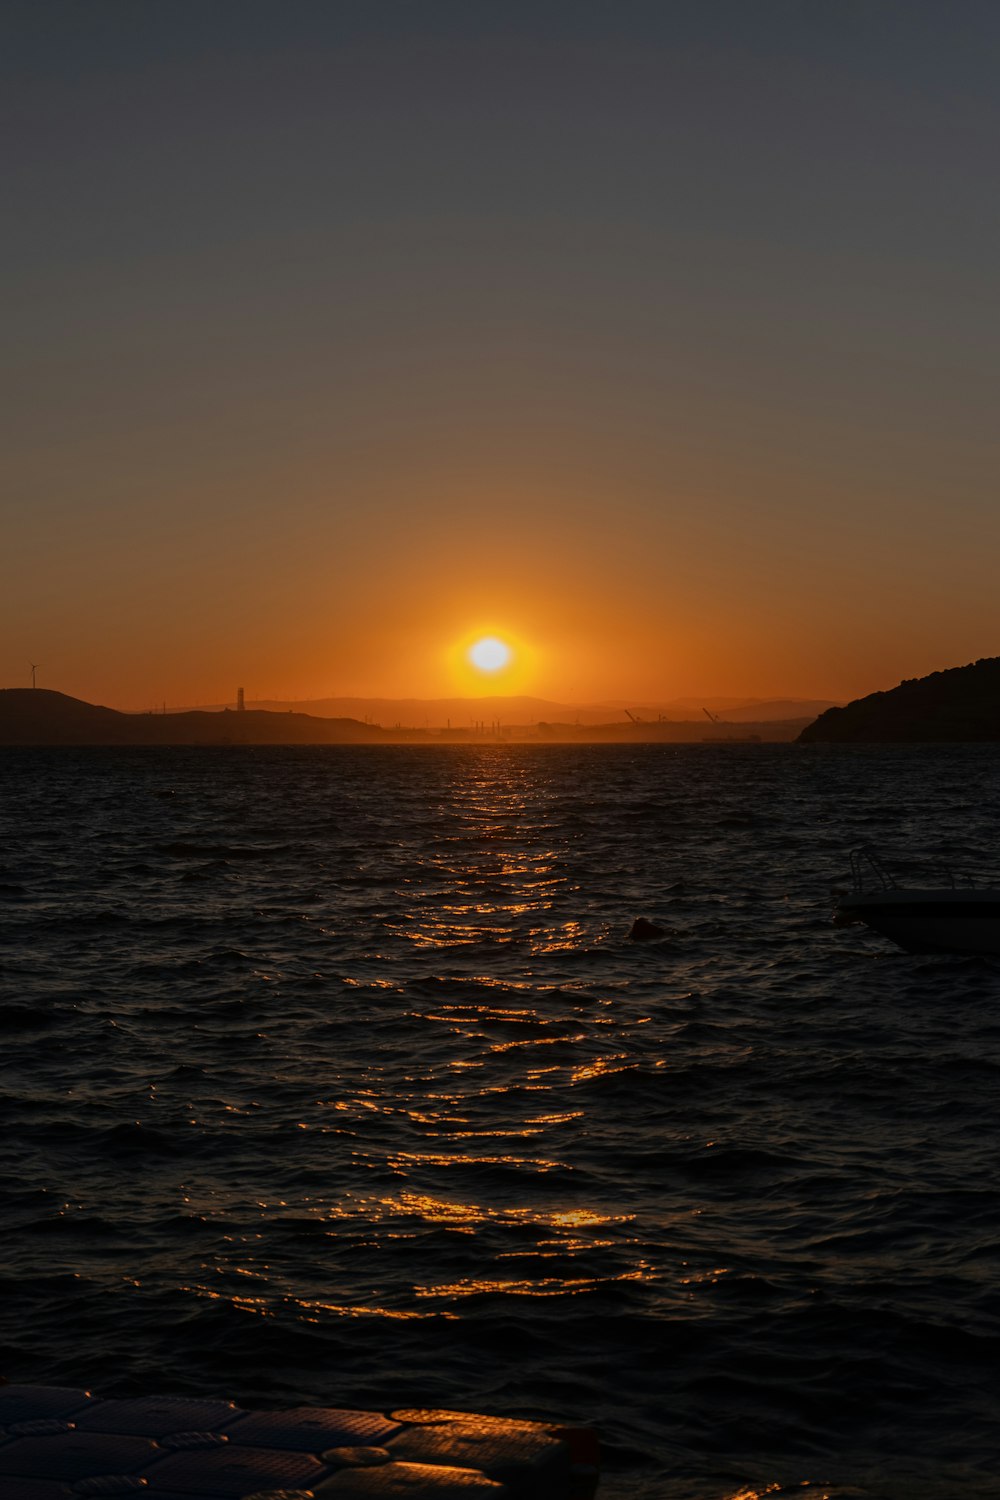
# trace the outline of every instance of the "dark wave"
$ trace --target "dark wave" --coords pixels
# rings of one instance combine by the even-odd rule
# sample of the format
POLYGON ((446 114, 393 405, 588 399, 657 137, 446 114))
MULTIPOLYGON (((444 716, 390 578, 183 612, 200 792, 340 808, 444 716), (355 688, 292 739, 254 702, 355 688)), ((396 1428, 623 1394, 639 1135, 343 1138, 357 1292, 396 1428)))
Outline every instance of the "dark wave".
POLYGON ((995 1370, 1000 1354, 1000 1190, 997 1183, 998 961, 906 955, 866 933, 829 925, 830 896, 851 846, 879 831, 915 862, 946 854, 988 868, 1000 775, 989 750, 804 753, 797 747, 733 746, 710 756, 671 747, 337 750, 7 752, 3 833, 0 1147, 5 1233, 0 1358, 9 1378, 93 1386, 110 1395, 169 1389, 260 1404, 439 1405, 595 1423, 605 1439, 605 1495, 716 1500, 743 1492, 982 1500, 996 1493, 995 1370), (627 937, 637 915, 662 925, 668 938, 645 946, 627 937))

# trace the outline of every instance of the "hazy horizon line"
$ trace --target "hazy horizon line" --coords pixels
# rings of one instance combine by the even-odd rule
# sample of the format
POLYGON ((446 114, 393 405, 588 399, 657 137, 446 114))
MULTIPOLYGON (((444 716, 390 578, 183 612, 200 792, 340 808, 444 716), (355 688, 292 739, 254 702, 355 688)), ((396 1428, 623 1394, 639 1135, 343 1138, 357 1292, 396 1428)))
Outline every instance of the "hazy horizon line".
MULTIPOLYGON (((305 715, 322 707, 341 709, 341 714, 312 713, 317 717, 354 717, 349 709, 386 715, 394 712, 437 711, 446 717, 477 711, 491 715, 500 713, 505 706, 515 712, 539 711, 541 721, 547 715, 615 715, 638 722, 649 716, 682 714, 696 720, 703 715, 748 714, 761 709, 786 709, 791 711, 764 716, 776 719, 813 715, 846 700, 820 696, 712 694, 676 696, 672 698, 561 700, 539 694, 494 692, 474 695, 458 694, 432 696, 341 693, 293 697, 242 695, 245 710, 299 712, 305 715)), ((162 700, 139 707, 113 709, 128 715, 239 711, 239 696, 235 694, 224 700, 175 704, 162 700)), ((6 691, 54 693, 96 706, 114 707, 42 684, 33 687, 19 683, 6 691)), ((608 722, 592 718, 591 722, 608 722)))

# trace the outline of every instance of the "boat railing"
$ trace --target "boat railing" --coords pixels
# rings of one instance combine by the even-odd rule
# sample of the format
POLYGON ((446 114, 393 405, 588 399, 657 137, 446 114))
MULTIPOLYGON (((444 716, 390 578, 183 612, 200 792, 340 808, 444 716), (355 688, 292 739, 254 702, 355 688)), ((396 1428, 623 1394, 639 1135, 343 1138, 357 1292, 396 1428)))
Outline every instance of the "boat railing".
MULTIPOLYGON (((853 891, 857 896, 876 892, 913 888, 891 872, 884 856, 873 849, 865 847, 852 851, 849 856, 853 891)), ((979 880, 973 875, 942 865, 923 864, 920 868, 920 887, 925 885, 937 888, 964 889, 975 889, 994 884, 979 880)), ((893 861, 898 865, 904 861, 893 861)))
POLYGON ((860 848, 852 851, 849 856, 853 890, 857 896, 876 890, 898 890, 898 884, 879 855, 871 848, 860 848))
POLYGON ((961 872, 947 867, 938 867, 941 871, 943 885, 946 881, 951 888, 958 889, 979 888, 983 886, 984 882, 965 872, 961 872))

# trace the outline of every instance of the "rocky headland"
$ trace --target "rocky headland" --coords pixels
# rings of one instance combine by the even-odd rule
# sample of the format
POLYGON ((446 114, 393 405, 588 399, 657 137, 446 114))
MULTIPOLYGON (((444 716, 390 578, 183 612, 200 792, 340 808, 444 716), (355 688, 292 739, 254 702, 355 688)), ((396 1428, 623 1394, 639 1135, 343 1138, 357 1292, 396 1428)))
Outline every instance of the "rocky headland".
POLYGON ((905 680, 891 690, 874 693, 839 707, 830 708, 802 731, 798 739, 803 743, 935 743, 1000 741, 1000 658, 984 658, 968 665, 936 672, 922 678, 905 680))

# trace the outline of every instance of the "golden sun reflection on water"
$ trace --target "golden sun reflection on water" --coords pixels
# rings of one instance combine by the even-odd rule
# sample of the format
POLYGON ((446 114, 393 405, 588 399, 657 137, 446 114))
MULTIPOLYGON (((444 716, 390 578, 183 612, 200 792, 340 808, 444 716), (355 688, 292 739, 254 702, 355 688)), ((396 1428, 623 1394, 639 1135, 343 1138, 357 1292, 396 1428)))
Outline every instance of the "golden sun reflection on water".
POLYGON ((219 1291, 202 1284, 187 1284, 179 1289, 201 1300, 226 1303, 236 1311, 263 1318, 274 1318, 284 1307, 294 1310, 303 1322, 317 1324, 322 1321, 320 1314, 332 1317, 357 1319, 374 1318, 398 1321, 455 1320, 460 1315, 445 1308, 429 1310, 410 1308, 396 1308, 378 1304, 340 1303, 326 1300, 302 1298, 289 1295, 283 1297, 265 1296, 256 1297, 219 1291))
POLYGON ((363 1007, 366 988, 374 1005, 391 1005, 398 994, 399 1049, 394 1063, 398 1087, 388 1095, 378 1079, 384 1065, 377 1055, 343 1085, 344 1093, 320 1101, 359 1170, 393 1174, 375 1189, 354 1179, 354 1190, 296 1207, 317 1221, 311 1232, 331 1254, 355 1235, 381 1253, 351 1271, 350 1288, 318 1280, 306 1296, 276 1287, 276 1302, 304 1321, 467 1317, 455 1307, 479 1295, 524 1298, 582 1297, 618 1283, 656 1281, 658 1272, 640 1257, 627 1198, 573 1170, 568 1145, 584 1120, 588 1086, 635 1067, 635 1055, 594 1029, 611 1022, 615 997, 594 992, 590 975, 564 963, 563 955, 583 955, 607 937, 568 903, 575 888, 572 851, 560 843, 550 800, 566 794, 535 765, 502 750, 463 760, 438 809, 431 805, 391 876, 395 903, 377 919, 419 958, 417 978, 404 958, 398 984, 383 977, 349 981, 363 1007), (508 946, 546 960, 551 972, 529 973, 507 961, 508 946), (400 1296, 387 1297, 379 1260, 401 1265, 400 1296))
POLYGON ((590 1063, 571 1070, 569 1077, 570 1083, 577 1083, 593 1079, 602 1076, 622 1072, 632 1064, 627 1053, 618 1053, 604 1058, 600 1058, 590 1063))
POLYGON ((602 1277, 596 1276, 573 1278, 563 1276, 543 1277, 531 1279, 470 1278, 434 1286, 415 1286, 415 1296, 427 1298, 456 1298, 494 1293, 530 1297, 542 1297, 571 1296, 593 1291, 602 1286, 616 1283, 641 1281, 645 1279, 645 1268, 641 1265, 618 1275, 602 1277))
POLYGON ((455 1202, 404 1189, 400 1194, 375 1200, 384 1209, 395 1214, 417 1217, 429 1224, 446 1224, 451 1227, 470 1228, 490 1222, 528 1224, 548 1229, 599 1227, 630 1222, 634 1215, 602 1213, 583 1208, 550 1211, 524 1206, 491 1207, 473 1203, 455 1202))
POLYGON ((565 1169, 565 1163, 556 1159, 547 1159, 543 1157, 528 1157, 511 1154, 460 1153, 446 1154, 400 1151, 388 1157, 389 1164, 396 1170, 405 1172, 422 1166, 451 1168, 455 1167, 500 1166, 531 1169, 537 1172, 547 1172, 558 1169, 565 1169))
POLYGON ((534 952, 557 952, 579 946, 583 932, 578 922, 547 923, 556 895, 568 885, 568 876, 559 872, 560 853, 539 836, 555 828, 544 784, 521 760, 502 751, 484 756, 472 770, 467 764, 455 777, 441 806, 439 830, 435 836, 433 825, 426 845, 418 852, 397 894, 407 905, 404 914, 389 924, 392 931, 419 950, 440 951, 527 940, 534 952))
POLYGON ((362 1305, 338 1303, 313 1299, 291 1299, 296 1307, 306 1314, 302 1321, 317 1323, 321 1321, 317 1314, 349 1318, 376 1318, 403 1321, 425 1320, 431 1318, 456 1319, 459 1315, 443 1309, 430 1312, 414 1309, 400 1309, 377 1305, 362 1305))
POLYGON ((745 1487, 731 1495, 726 1496, 724 1500, 765 1500, 769 1496, 801 1497, 805 1500, 833 1500, 841 1496, 846 1500, 848 1495, 856 1495, 860 1498, 862 1492, 853 1488, 846 1489, 836 1486, 832 1492, 827 1484, 822 1482, 817 1483, 808 1479, 787 1484, 777 1480, 759 1487, 745 1487))
POLYGON ((778 1492, 782 1487, 779 1483, 766 1484, 763 1489, 743 1488, 727 1499, 729 1500, 763 1500, 764 1496, 778 1492))

